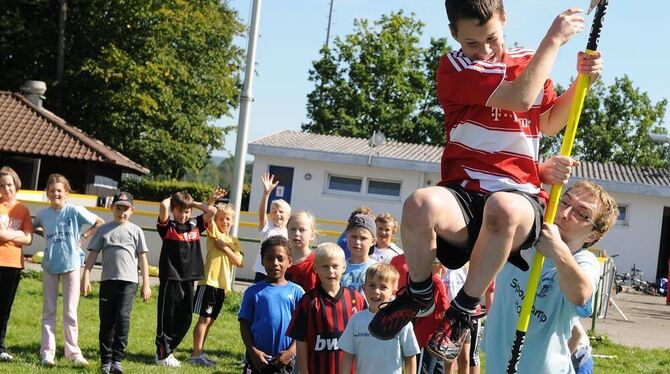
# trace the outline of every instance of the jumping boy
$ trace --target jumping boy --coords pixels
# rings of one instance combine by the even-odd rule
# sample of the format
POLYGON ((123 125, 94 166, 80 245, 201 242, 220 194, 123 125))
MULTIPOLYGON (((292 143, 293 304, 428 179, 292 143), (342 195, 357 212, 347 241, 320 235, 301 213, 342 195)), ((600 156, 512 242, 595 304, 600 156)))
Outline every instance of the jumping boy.
POLYGON ((84 296, 88 295, 91 289, 89 277, 98 255, 102 251, 102 271, 99 295, 99 316, 100 320, 99 345, 102 374, 123 373, 121 362, 125 356, 125 349, 127 345, 130 325, 130 318, 139 281, 138 272, 138 265, 141 270, 142 282, 141 296, 145 303, 152 295, 149 282, 146 238, 141 228, 128 220, 134 212, 133 197, 130 193, 121 192, 113 197, 111 209, 114 221, 104 224, 98 229, 88 245, 89 252, 83 273, 81 284, 81 291, 84 296))
POLYGON ((315 288, 305 294, 300 301, 293 315, 287 334, 296 340, 298 370, 302 374, 318 373, 335 374, 339 373, 343 353, 338 346, 338 340, 352 316, 357 312, 364 309, 365 301, 362 295, 355 290, 340 286, 340 280, 346 267, 344 252, 336 243, 323 243, 314 250, 314 270, 317 274, 320 281, 315 288))
POLYGON ((204 267, 200 243, 201 233, 207 229, 207 224, 216 213, 216 209, 213 205, 217 198, 225 196, 225 191, 218 186, 206 203, 195 202, 188 192, 178 192, 160 202, 157 230, 163 242, 159 262, 159 289, 156 336, 156 362, 158 366, 180 367, 181 363, 174 357, 173 353, 190 328, 192 318, 194 289, 194 281, 204 279, 204 267), (194 206, 204 213, 193 219, 191 212, 194 206))
POLYGON ((340 364, 340 374, 349 374, 355 362, 356 373, 378 373, 401 374, 405 367, 405 373, 416 373, 416 356, 420 350, 410 322, 403 327, 396 338, 391 340, 380 340, 369 334, 367 326, 381 305, 390 301, 397 290, 399 276, 397 271, 391 264, 375 264, 367 269, 364 287, 365 295, 369 308, 355 314, 350 320, 340 338, 338 344, 343 353, 343 358, 340 364))
POLYGON ((267 278, 249 287, 244 293, 238 316, 242 340, 246 348, 244 374, 265 374, 274 373, 289 374, 293 371, 296 348, 295 341, 286 334, 293 313, 299 300, 304 294, 302 288, 296 284, 286 280, 285 275, 286 271, 291 265, 291 250, 288 240, 282 236, 272 236, 261 244, 261 253, 262 263, 266 272, 267 278))
MULTIPOLYGON (((503 30, 506 20, 502 0, 446 0, 446 6, 451 34, 462 49, 443 56, 437 72, 438 98, 445 113, 446 144, 441 161, 442 176, 440 185, 416 190, 403 204, 402 230, 409 271, 408 289, 378 313, 370 325, 371 333, 383 339, 392 339, 402 326, 417 315, 431 314, 433 307, 432 261, 436 256, 447 268, 459 268, 470 259, 471 269, 463 289, 456 296, 427 348, 438 357, 449 360, 451 353, 460 351, 461 338, 469 329, 480 298, 507 260, 527 270, 528 264, 520 257, 519 250, 529 248, 537 239, 541 227, 546 193, 540 189, 541 183, 565 183, 575 162, 567 157, 554 157, 538 167, 539 140, 541 133, 552 135, 561 130, 567 121, 571 99, 575 91, 575 83, 561 97, 556 97, 549 74, 560 47, 584 27, 580 9, 568 9, 556 18, 535 52, 522 49, 505 50, 503 30)), ((589 74, 592 83, 599 77, 603 65, 598 52, 578 55, 578 73, 589 74)))

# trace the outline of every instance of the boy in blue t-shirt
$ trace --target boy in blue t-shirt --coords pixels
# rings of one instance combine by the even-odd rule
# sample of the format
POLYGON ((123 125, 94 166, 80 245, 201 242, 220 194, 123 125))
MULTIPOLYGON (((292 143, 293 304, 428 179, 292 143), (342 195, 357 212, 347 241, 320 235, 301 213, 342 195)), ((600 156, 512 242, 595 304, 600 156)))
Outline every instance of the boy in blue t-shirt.
POLYGON ((303 288, 285 279, 285 273, 292 263, 289 243, 287 239, 281 236, 271 236, 261 244, 261 254, 262 264, 267 274, 267 279, 259 282, 251 286, 245 291, 238 315, 241 336, 246 348, 244 374, 291 373, 295 364, 296 342, 286 334, 293 312, 304 293, 303 288))
POLYGON ((346 263, 346 268, 341 280, 341 285, 345 287, 350 288, 362 293, 366 270, 372 265, 378 262, 369 257, 369 251, 375 244, 376 225, 374 219, 368 215, 360 214, 355 214, 349 221, 347 227, 347 244, 350 252, 350 256, 346 263))

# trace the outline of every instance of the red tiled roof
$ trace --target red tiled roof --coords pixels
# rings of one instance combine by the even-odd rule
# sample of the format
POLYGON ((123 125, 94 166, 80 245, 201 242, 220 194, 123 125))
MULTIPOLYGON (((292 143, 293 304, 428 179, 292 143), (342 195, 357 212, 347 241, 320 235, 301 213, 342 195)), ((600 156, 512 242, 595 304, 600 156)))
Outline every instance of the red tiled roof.
POLYGON ((29 155, 55 157, 97 162, 107 164, 113 164, 132 172, 144 174, 148 174, 149 170, 80 130, 46 109, 35 106, 21 94, 4 91, 0 91, 0 151, 18 153, 29 155))

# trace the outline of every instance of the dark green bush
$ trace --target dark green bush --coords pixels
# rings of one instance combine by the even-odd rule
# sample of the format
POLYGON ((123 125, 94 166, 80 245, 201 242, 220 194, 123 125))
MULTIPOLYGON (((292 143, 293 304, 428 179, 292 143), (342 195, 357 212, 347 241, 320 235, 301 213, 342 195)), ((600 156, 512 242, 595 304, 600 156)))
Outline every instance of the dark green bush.
POLYGON ((214 190, 216 186, 202 183, 192 182, 184 182, 173 180, 128 179, 120 183, 120 190, 132 193, 135 199, 142 200, 155 201, 159 202, 176 192, 181 191, 187 191, 196 201, 205 202, 214 190))

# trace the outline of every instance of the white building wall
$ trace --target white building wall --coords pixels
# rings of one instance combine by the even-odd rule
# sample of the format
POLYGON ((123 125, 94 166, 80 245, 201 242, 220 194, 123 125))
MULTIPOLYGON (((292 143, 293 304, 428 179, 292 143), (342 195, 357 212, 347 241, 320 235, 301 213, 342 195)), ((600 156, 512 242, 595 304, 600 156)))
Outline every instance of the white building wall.
POLYGON ((260 181, 262 174, 268 171, 270 165, 294 168, 294 173, 291 203, 292 209, 309 210, 319 218, 339 220, 346 220, 353 209, 361 205, 365 205, 372 209, 375 213, 388 212, 400 219, 403 201, 415 190, 429 181, 433 184, 439 179, 437 174, 412 171, 347 165, 324 162, 308 161, 296 159, 261 156, 256 155, 254 163, 252 185, 249 210, 257 210, 262 196, 262 185, 260 181), (401 197, 395 197, 327 191, 328 174, 349 177, 359 177, 401 182, 401 197), (305 177, 306 173, 312 176, 308 181, 305 177))
POLYGON ((609 256, 619 254, 614 259, 618 272, 623 273, 629 272, 633 264, 644 273, 643 278, 648 281, 655 281, 658 259, 664 207, 670 205, 670 199, 658 197, 624 193, 611 192, 618 204, 627 205, 628 225, 617 224, 595 247, 606 249, 609 256))

